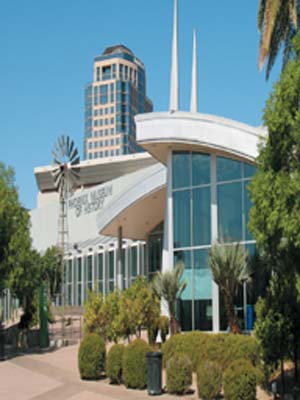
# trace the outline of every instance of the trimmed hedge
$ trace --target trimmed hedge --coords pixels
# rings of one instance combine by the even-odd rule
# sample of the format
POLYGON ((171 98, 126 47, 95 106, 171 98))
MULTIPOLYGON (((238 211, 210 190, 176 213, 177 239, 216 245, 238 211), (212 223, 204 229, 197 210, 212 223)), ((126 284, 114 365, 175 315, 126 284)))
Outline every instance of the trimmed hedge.
POLYGON ((116 384, 120 384, 122 381, 122 360, 125 348, 126 347, 122 344, 116 344, 111 347, 111 348, 108 353, 106 361, 106 374, 109 378, 111 383, 116 384))
POLYGON ((211 361, 215 362, 225 371, 228 366, 234 361, 241 358, 248 360, 253 366, 259 365, 260 361, 258 344, 255 338, 246 335, 220 334, 209 334, 198 331, 195 331, 173 336, 163 344, 162 348, 164 359, 164 366, 166 366, 167 362, 175 355, 180 353, 188 356, 191 360, 194 372, 197 372, 198 365, 204 361, 211 361))
POLYGON ((124 351, 122 362, 123 372, 123 380, 126 386, 126 387, 136 389, 144 389, 147 384, 146 354, 146 353, 151 351, 151 347, 147 343, 141 339, 137 339, 126 347, 124 351))
POLYGON ((258 375, 256 369, 251 365, 249 361, 239 359, 232 363, 225 372, 224 377, 224 396, 225 400, 256 400, 256 388, 258 381, 258 375))
POLYGON ((80 345, 78 356, 78 365, 81 379, 99 379, 104 371, 105 363, 106 350, 105 343, 99 335, 95 334, 87 334, 83 339, 80 345))
POLYGON ((182 394, 187 391, 192 383, 192 364, 190 360, 187 356, 182 354, 174 355, 169 361, 168 360, 166 374, 167 372, 167 392, 177 394, 182 394))
POLYGON ((219 365, 214 362, 206 361, 199 365, 197 372, 197 381, 198 395, 200 399, 207 400, 211 400, 217 398, 221 390, 222 386, 222 371, 219 365))

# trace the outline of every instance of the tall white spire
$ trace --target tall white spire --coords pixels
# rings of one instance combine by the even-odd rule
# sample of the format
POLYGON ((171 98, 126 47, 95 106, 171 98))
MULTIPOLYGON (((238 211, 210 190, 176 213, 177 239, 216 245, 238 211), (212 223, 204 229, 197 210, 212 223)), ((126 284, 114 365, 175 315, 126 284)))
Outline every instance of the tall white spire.
POLYGON ((170 111, 178 111, 179 107, 179 88, 178 65, 178 0, 174 0, 174 16, 173 37, 172 58, 171 75, 171 79, 170 100, 170 111))
POLYGON ((198 104, 197 106, 198 101, 197 94, 198 90, 197 77, 197 41, 196 30, 194 30, 193 47, 193 56, 192 71, 192 75, 191 96, 191 106, 190 110, 193 114, 198 112, 198 104))

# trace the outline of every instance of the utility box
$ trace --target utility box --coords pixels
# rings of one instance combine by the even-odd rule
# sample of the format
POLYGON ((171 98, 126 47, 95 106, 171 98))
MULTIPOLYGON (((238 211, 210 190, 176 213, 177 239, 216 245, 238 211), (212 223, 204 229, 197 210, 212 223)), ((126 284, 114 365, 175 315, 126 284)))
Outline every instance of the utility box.
POLYGON ((162 353, 160 352, 149 352, 146 354, 147 364, 147 386, 148 394, 151 395, 161 395, 162 393, 162 353))

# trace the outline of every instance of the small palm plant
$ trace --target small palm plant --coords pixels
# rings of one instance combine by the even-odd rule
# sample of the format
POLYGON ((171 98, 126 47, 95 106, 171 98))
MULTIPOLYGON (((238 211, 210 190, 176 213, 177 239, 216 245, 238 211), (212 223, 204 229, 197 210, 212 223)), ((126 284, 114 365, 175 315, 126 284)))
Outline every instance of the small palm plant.
POLYGON ((163 273, 159 271, 153 280, 152 285, 154 291, 160 299, 163 298, 166 302, 168 306, 169 313, 170 319, 170 327, 171 335, 177 333, 177 322, 175 316, 175 307, 177 299, 179 299, 182 293, 187 286, 187 282, 182 280, 182 276, 184 271, 184 263, 181 262, 176 265, 174 269, 163 273))
POLYGON ((209 265, 211 269, 214 281, 215 281, 223 295, 230 329, 230 332, 235 333, 241 332, 238 326, 234 308, 234 301, 238 291, 239 285, 249 279, 249 274, 247 264, 247 253, 244 247, 240 243, 232 244, 217 243, 216 242, 212 247, 209 254, 209 265))

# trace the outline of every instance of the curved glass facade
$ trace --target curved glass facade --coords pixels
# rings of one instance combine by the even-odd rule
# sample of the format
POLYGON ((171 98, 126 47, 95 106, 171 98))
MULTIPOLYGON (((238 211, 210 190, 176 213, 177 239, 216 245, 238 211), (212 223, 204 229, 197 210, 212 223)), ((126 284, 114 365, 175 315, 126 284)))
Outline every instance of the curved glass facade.
POLYGON ((213 283, 210 269, 208 263, 208 253, 213 241, 221 238, 228 243, 237 241, 245 243, 246 247, 253 246, 253 241, 247 227, 248 215, 251 204, 247 187, 255 169, 252 165, 236 160, 204 153, 186 151, 172 152, 172 189, 173 211, 173 240, 174 266, 180 261, 184 262, 185 268, 183 278, 189 283, 179 300, 177 313, 183 330, 189 330, 196 329, 209 331, 213 329, 213 302, 219 299, 213 299, 213 283))

